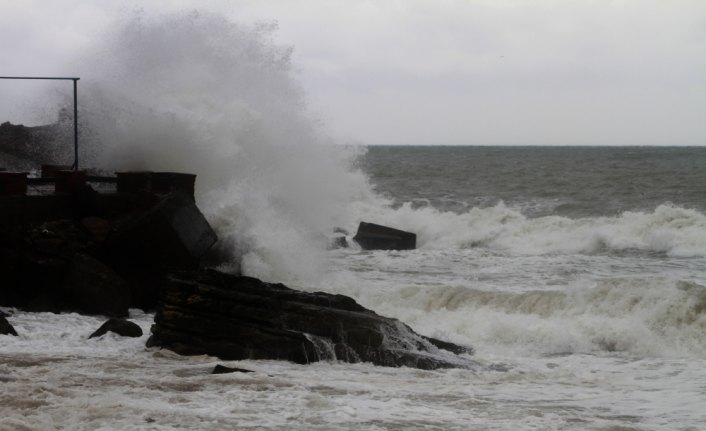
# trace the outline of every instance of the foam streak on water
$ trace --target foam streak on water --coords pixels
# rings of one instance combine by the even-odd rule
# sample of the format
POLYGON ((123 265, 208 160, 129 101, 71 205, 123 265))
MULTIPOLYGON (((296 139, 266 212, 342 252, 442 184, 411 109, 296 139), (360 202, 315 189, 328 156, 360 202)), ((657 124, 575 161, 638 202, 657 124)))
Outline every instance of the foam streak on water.
MULTIPOLYGON (((364 364, 321 363, 305 366, 274 361, 224 362, 256 372, 248 374, 210 375, 215 364, 223 362, 207 356, 183 357, 164 351, 143 348, 145 339, 125 339, 108 334, 90 341, 87 337, 101 320, 77 315, 31 314, 17 312, 10 318, 22 335, 19 339, 4 339, 0 375, 3 383, 1 430, 44 429, 139 429, 158 430, 180 428, 199 429, 260 427, 266 429, 326 429, 337 428, 367 430, 390 429, 467 429, 471 427, 496 430, 519 429, 608 429, 621 426, 655 430, 678 423, 685 429, 696 429, 706 417, 700 407, 703 401, 703 360, 622 358, 618 355, 557 355, 534 358, 517 357, 497 372, 491 366, 481 371, 459 370, 423 371, 408 369, 387 369, 364 364)), ((132 317, 147 331, 151 316, 135 312, 132 317)))

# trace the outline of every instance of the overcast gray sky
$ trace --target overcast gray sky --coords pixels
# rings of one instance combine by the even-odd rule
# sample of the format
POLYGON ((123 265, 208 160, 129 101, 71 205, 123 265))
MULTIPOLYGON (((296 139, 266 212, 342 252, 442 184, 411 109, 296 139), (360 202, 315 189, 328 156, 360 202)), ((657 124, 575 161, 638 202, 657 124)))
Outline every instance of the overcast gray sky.
MULTIPOLYGON (((339 0, 183 0, 138 2, 111 0, 18 1, 0 0, 0 75, 82 74, 66 62, 91 44, 125 10, 139 6, 148 14, 190 9, 220 12, 236 22, 278 21, 277 43, 294 46, 295 75, 307 92, 310 109, 339 142, 373 144, 577 144, 706 145, 706 0, 383 0, 371 1, 339 0)), ((0 121, 33 122, 19 98, 32 85, 0 81, 0 121)))

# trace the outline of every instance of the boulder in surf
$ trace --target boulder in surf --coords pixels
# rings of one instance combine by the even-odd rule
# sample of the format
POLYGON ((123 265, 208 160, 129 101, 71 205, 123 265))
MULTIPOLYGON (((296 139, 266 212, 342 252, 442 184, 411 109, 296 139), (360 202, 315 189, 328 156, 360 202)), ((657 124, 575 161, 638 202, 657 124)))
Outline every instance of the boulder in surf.
POLYGON ((18 336, 17 332, 16 331, 12 325, 7 321, 5 317, 0 317, 0 335, 7 335, 18 336))
POLYGON ((143 331, 136 323, 123 319, 115 318, 111 318, 88 337, 91 338, 102 336, 108 332, 112 332, 121 336, 128 337, 139 337, 143 335, 143 331))

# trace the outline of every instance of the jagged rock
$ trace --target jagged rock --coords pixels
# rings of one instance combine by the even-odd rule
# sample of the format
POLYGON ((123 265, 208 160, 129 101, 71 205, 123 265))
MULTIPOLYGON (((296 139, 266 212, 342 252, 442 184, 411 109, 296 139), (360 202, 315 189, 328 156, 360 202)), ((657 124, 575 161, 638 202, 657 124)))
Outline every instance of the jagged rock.
POLYGON ((16 331, 12 325, 7 321, 5 317, 0 317, 0 335, 9 335, 18 336, 17 332, 16 331))
POLYGON ((189 195, 183 192, 178 191, 170 194, 148 210, 139 212, 116 225, 105 245, 106 252, 103 256, 116 271, 131 284, 133 305, 147 310, 156 307, 159 290, 167 273, 174 269, 197 269, 201 259, 216 241, 216 235, 189 195))
MULTIPOLYGON (((69 193, 31 196, 0 196, 0 306, 11 306, 33 311, 74 311, 111 316, 125 316, 129 307, 155 309, 159 290, 169 270, 197 269, 203 255, 216 240, 215 234, 196 206, 190 192, 178 191, 162 197, 149 193, 99 193, 85 185, 69 193)), ((167 178, 188 179, 189 183, 176 186, 193 186, 193 175, 168 174, 167 178)))
POLYGON ((303 364, 323 360, 339 360, 349 362, 369 362, 385 366, 405 366, 428 369, 469 366, 472 362, 451 352, 464 350, 450 343, 441 349, 428 339, 415 333, 407 326, 396 320, 380 316, 356 303, 352 298, 319 292, 311 293, 293 290, 281 284, 272 284, 248 277, 231 275, 211 270, 174 273, 163 290, 148 346, 161 346, 185 355, 209 354, 228 360, 257 359, 281 359, 303 364))
POLYGON ((30 311, 60 311, 62 307, 62 294, 60 286, 68 266, 68 262, 60 257, 46 255, 42 253, 29 250, 20 250, 4 249, 0 248, 0 271, 2 271, 2 282, 0 282, 0 305, 20 308, 30 311))
POLYGON ((249 373, 253 372, 252 370, 242 369, 240 368, 228 367, 218 364, 214 367, 214 368, 211 374, 224 374, 237 372, 244 373, 249 373))
POLYGON ((416 248, 416 234, 380 225, 364 222, 360 222, 357 233, 353 238, 364 250, 408 250, 416 248))
POLYGON ((107 321, 98 329, 89 336, 89 339, 92 338, 101 336, 110 331, 121 336, 130 337, 140 337, 144 334, 142 330, 136 323, 122 319, 112 318, 107 321))

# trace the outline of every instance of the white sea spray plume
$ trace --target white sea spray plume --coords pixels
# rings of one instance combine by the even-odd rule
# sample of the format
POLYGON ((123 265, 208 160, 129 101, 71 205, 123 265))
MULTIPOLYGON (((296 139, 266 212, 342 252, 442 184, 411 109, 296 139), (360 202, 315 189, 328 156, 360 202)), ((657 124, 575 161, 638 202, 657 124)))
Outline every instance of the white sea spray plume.
POLYGON ((182 171, 197 174, 197 197, 199 204, 221 237, 220 247, 228 251, 246 273, 271 279, 295 281, 312 277, 324 260, 325 233, 331 231, 349 201, 373 197, 365 176, 351 167, 357 150, 333 145, 306 109, 306 98, 293 76, 290 48, 274 43, 275 24, 263 23, 251 25, 236 24, 216 15, 193 12, 159 16, 128 14, 82 62, 81 112, 84 147, 89 147, 91 165, 118 170, 182 171))

